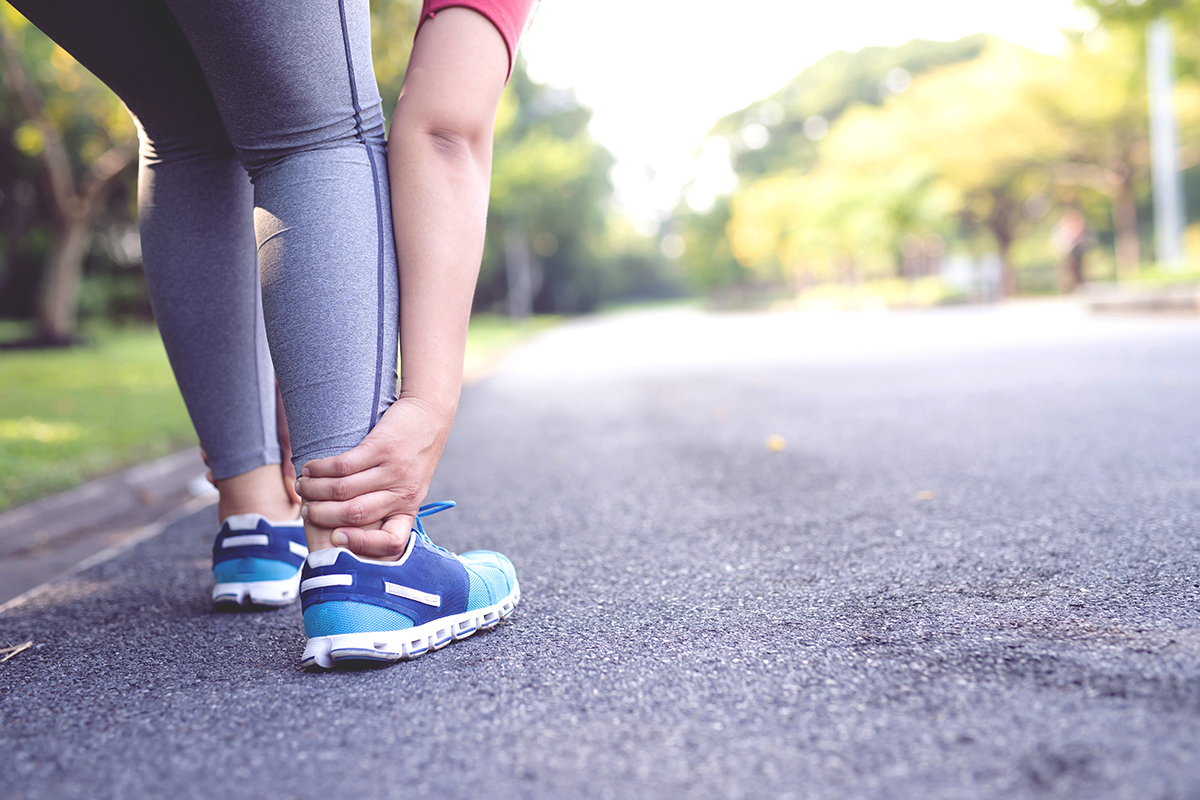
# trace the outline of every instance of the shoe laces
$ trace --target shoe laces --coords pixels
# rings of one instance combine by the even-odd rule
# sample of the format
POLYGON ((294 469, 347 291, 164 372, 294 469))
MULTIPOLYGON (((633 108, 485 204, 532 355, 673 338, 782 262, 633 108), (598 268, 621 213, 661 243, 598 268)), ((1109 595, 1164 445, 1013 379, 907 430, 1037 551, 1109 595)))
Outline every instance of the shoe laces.
POLYGON ((430 516, 455 507, 456 503, 453 501, 438 501, 423 505, 419 508, 415 517, 414 528, 427 544, 436 549, 448 555, 453 555, 448 550, 435 544, 430 540, 423 527, 421 520, 422 517, 430 516))

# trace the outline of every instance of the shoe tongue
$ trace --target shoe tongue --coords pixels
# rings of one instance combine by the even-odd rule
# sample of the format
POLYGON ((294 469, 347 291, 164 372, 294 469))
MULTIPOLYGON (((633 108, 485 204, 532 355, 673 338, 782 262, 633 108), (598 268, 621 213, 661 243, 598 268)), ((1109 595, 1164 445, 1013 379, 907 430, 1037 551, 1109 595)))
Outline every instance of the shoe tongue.
POLYGON ((418 534, 428 548, 450 555, 450 551, 432 542, 423 530, 418 532, 418 534))

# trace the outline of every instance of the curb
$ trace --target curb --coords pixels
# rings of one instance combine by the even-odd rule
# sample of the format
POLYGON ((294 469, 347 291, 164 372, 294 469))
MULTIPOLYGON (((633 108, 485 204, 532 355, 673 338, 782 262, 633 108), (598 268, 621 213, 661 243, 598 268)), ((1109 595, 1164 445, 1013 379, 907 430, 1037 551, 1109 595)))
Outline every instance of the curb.
POLYGON ((1150 288, 1139 288, 1093 285, 1086 287, 1083 294, 1083 302, 1090 311, 1104 313, 1187 313, 1200 311, 1200 285, 1194 284, 1150 288))
POLYGON ((100 553, 114 548, 182 507, 189 507, 193 501, 214 502, 217 496, 202 479, 205 469, 197 446, 139 465, 0 514, 0 603, 6 603, 49 579, 63 574, 100 553))
POLYGON ((118 543, 97 552, 64 571, 24 592, 0 604, 0 614, 24 604, 51 591, 58 586, 91 567, 114 558, 139 543, 159 535, 174 523, 214 503, 216 499, 215 493, 199 496, 170 511, 153 523, 141 527, 121 538, 118 543))

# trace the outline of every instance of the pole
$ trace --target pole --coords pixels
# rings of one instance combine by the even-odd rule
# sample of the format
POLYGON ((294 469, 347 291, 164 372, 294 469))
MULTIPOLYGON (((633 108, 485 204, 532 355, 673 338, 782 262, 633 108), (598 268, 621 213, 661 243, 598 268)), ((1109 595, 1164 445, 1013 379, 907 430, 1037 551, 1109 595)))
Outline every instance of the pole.
POLYGON ((1150 130, 1156 260, 1168 269, 1180 269, 1183 261, 1182 242, 1185 217, 1181 175, 1178 166, 1177 152, 1178 148, 1177 127, 1173 108, 1172 35, 1169 23, 1163 19, 1158 19, 1147 25, 1147 70, 1150 107, 1150 130))

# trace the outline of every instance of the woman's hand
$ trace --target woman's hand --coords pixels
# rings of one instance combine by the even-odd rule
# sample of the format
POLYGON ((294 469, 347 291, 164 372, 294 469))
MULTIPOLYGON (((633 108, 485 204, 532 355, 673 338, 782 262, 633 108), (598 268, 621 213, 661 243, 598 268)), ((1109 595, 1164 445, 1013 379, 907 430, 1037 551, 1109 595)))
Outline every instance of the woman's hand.
POLYGON ((417 511, 427 492, 453 421, 455 408, 446 409, 420 399, 402 395, 383 415, 376 426, 357 447, 340 455, 307 462, 295 487, 304 501, 302 514, 306 521, 319 528, 333 529, 331 540, 334 545, 347 547, 357 555, 372 558, 398 558, 404 552, 417 511))
POLYGON ((467 8, 448 8, 425 22, 416 38, 389 134, 388 163, 400 283, 399 334, 402 394, 358 447, 338 456, 307 462, 297 485, 310 527, 333 529, 329 541, 366 557, 385 558, 402 556, 417 512, 439 460, 457 408, 470 310, 485 237, 494 123, 509 64, 507 45, 496 27, 485 17, 467 8))

